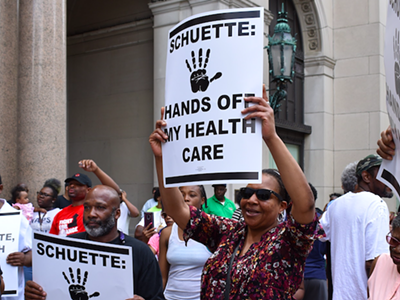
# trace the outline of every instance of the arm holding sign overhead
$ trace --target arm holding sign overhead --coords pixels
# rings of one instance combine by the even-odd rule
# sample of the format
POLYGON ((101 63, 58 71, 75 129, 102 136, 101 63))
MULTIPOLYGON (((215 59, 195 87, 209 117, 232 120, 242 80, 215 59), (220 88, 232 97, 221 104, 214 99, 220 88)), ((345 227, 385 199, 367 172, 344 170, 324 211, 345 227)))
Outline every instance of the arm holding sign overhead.
POLYGON ((395 155, 395 145, 390 125, 386 130, 381 132, 381 139, 379 139, 377 143, 379 147, 377 150, 378 155, 380 155, 383 159, 392 160, 394 155, 395 155))
POLYGON ((162 143, 165 143, 168 139, 168 135, 161 129, 167 125, 164 119, 164 113, 165 109, 163 106, 161 109, 161 119, 156 122, 156 128, 150 136, 149 141, 155 158, 155 162, 157 171, 158 180, 160 192, 163 198, 163 202, 164 210, 167 214, 171 216, 180 228, 185 228, 190 218, 190 212, 189 207, 184 201, 183 197, 181 193, 177 187, 169 188, 164 188, 164 183, 162 147, 162 143))
MULTIPOLYGON (((261 119, 263 140, 269 148, 281 174, 285 186, 293 201, 292 215, 297 222, 301 224, 307 224, 313 221, 315 213, 313 196, 306 179, 301 169, 284 144, 275 131, 274 113, 269 104, 267 94, 264 85, 263 90, 263 98, 259 97, 248 97, 244 100, 255 104, 243 110, 242 114, 248 114, 245 119, 257 118, 261 119)), ((156 122, 156 129, 150 136, 149 141, 153 151, 155 159, 159 185, 163 201, 165 212, 173 218, 180 228, 185 229, 190 218, 190 211, 188 205, 186 205, 178 188, 164 188, 163 168, 162 143, 166 142, 168 138, 167 134, 161 129, 168 124, 163 120, 164 114, 164 107, 161 110, 161 119, 156 122)))
POLYGON ((294 157, 290 153, 286 146, 277 134, 275 129, 274 112, 269 104, 265 86, 263 86, 263 98, 257 97, 248 97, 244 100, 255 104, 245 109, 241 113, 248 114, 244 119, 256 118, 260 118, 262 122, 262 133, 263 139, 270 151, 273 157, 281 176, 284 185, 292 201, 292 207, 291 214, 296 221, 301 224, 307 224, 312 222, 315 215, 314 203, 314 198, 308 183, 304 174, 294 157))

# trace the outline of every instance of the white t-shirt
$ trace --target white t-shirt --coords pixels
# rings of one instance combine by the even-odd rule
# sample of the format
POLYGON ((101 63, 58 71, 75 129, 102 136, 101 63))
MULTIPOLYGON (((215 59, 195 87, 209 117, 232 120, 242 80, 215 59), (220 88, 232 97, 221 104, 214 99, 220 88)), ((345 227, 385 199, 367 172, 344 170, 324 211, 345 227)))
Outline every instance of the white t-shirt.
MULTIPOLYGON (((19 242, 18 251, 22 252, 26 252, 32 249, 32 230, 26 218, 21 215, 21 222, 19 236, 19 242)), ((2 295, 1 298, 3 300, 24 300, 24 290, 25 284, 23 267, 18 267, 18 297, 9 297, 2 295)), ((13 212, 18 211, 12 207, 8 204, 6 200, 0 198, 0 202, 4 204, 3 205, 0 210, 1 213, 8 212, 13 212)))
POLYGON ((126 234, 129 235, 129 230, 130 218, 130 213, 128 208, 124 201, 120 205, 120 212, 121 212, 120 216, 117 221, 117 227, 119 231, 121 231, 126 234))
POLYGON ((33 217, 30 222, 30 225, 33 231, 47 233, 50 231, 52 223, 53 220, 55 215, 62 209, 59 208, 54 208, 46 213, 45 216, 43 213, 35 212, 33 213, 33 217))
POLYGON ((369 192, 352 193, 350 192, 335 200, 321 218, 320 222, 326 234, 327 238, 331 243, 333 293, 333 300, 363 299, 367 300, 367 276, 365 268, 365 262, 373 259, 383 253, 389 253, 389 246, 385 238, 389 230, 389 214, 387 204, 378 196, 369 192))

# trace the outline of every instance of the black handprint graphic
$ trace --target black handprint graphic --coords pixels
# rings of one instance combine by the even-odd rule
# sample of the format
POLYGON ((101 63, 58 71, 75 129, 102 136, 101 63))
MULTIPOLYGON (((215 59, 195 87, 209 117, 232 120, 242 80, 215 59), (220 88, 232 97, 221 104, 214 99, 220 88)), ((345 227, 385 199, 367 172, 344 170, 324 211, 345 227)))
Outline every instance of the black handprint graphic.
POLYGON ((69 292, 72 300, 87 300, 93 297, 97 297, 101 294, 98 292, 96 292, 89 296, 85 289, 85 285, 87 280, 88 274, 87 270, 84 274, 82 285, 81 284, 81 271, 78 267, 77 272, 77 284, 74 284, 75 282, 73 271, 71 267, 69 269, 71 280, 73 284, 72 285, 66 274, 63 271, 62 273, 64 277, 68 284, 70 284, 69 288, 69 292))
POLYGON ((393 39, 393 48, 395 64, 394 65, 394 77, 396 93, 400 96, 400 67, 398 59, 400 52, 400 32, 396 27, 395 32, 393 39))
POLYGON ((192 92, 197 93, 195 92, 201 91, 203 92, 207 90, 209 83, 221 77, 223 73, 218 72, 212 77, 210 81, 206 73, 206 69, 210 54, 210 49, 207 50, 204 65, 202 65, 203 61, 203 49, 199 48, 198 61, 199 69, 196 70, 196 60, 194 51, 191 52, 193 67, 193 73, 191 66, 186 58, 186 63, 187 67, 191 73, 190 80, 192 92))
POLYGON ((395 64, 394 68, 394 72, 395 86, 397 95, 399 95, 400 97, 400 71, 399 62, 396 61, 395 64))

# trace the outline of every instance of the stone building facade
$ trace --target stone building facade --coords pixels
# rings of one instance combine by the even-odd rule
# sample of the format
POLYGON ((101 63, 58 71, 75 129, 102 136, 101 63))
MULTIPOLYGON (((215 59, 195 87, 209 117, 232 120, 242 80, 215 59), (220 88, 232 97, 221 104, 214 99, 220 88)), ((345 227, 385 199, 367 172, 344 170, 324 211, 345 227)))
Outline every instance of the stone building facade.
MULTIPOLYGON (((165 68, 168 30, 187 17, 197 13, 220 9, 261 6, 265 8, 265 34, 269 33, 269 25, 275 18, 269 7, 281 4, 282 0, 167 0, 163 1, 135 0, 84 0, 5 0, 0 3, 1 44, 0 65, 0 170, 5 186, 3 197, 8 198, 11 187, 20 182, 26 182, 34 192, 38 190, 46 178, 53 177, 61 179, 80 170, 76 163, 83 158, 92 158, 126 190, 132 202, 139 207, 151 196, 151 187, 157 184, 151 152, 147 141, 164 100, 165 68)), ((293 137, 299 132, 301 144, 298 158, 309 181, 315 185, 319 193, 318 207, 324 207, 330 193, 341 191, 340 174, 347 164, 375 152, 377 139, 388 124, 385 97, 385 74, 383 61, 386 14, 386 2, 377 0, 283 0, 288 5, 292 5, 298 20, 303 52, 303 123, 310 131, 293 130, 293 137)), ((269 85, 267 55, 265 51, 264 62, 264 82, 269 85)), ((264 149, 263 168, 271 165, 268 149, 264 149)), ((229 186, 227 197, 234 198, 235 186, 229 186)), ((388 200, 390 209, 395 210, 395 200, 388 200)), ((285 130, 290 126, 283 123, 279 126, 285 130)), ((210 195, 213 191, 207 186, 210 195)))

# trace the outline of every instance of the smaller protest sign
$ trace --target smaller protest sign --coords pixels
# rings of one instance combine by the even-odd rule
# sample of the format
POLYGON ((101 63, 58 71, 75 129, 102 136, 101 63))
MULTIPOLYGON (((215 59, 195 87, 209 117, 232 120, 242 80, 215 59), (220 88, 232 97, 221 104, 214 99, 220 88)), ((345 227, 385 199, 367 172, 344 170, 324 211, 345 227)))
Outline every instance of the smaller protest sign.
POLYGON ((19 235, 21 220, 21 215, 19 211, 14 211, 16 212, 0 213, 0 265, 3 272, 3 278, 6 283, 3 295, 10 296, 18 296, 18 267, 10 265, 6 263, 6 259, 9 254, 14 252, 18 252, 19 239, 19 235))
POLYGON ((132 251, 131 247, 71 238, 46 234, 34 233, 32 256, 33 264, 33 280, 42 286, 47 295, 47 299, 88 299, 94 297, 101 297, 98 299, 127 299, 133 297, 133 272, 132 251))

